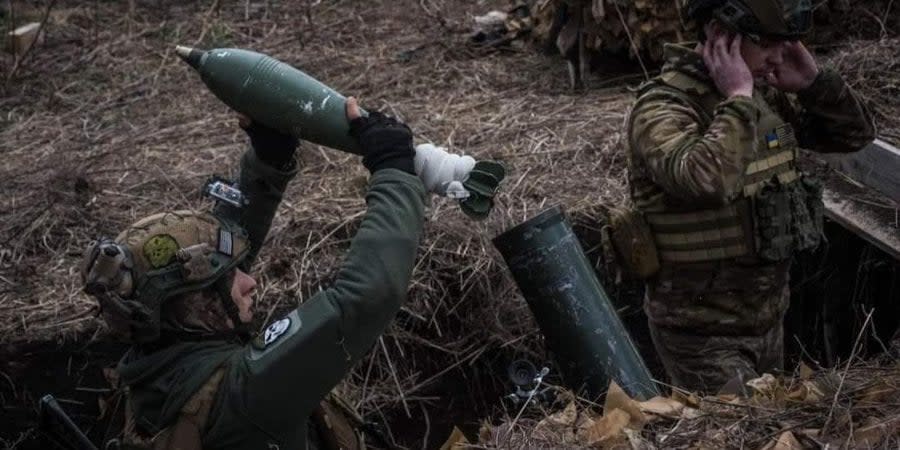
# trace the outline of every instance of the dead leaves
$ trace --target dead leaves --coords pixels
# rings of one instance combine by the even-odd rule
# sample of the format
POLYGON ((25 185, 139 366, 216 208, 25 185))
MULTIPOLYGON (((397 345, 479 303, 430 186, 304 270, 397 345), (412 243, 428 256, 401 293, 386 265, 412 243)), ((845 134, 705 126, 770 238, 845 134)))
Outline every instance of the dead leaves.
MULTIPOLYGON (((677 419, 685 417, 696 417, 697 410, 674 398, 656 397, 642 402, 631 399, 617 383, 611 382, 606 397, 602 415, 596 415, 588 409, 579 409, 575 400, 570 401, 563 410, 547 416, 534 427, 532 437, 542 440, 553 439, 560 445, 573 445, 596 449, 622 449, 653 448, 640 436, 644 426, 660 419, 677 419)), ((692 399, 688 395, 685 399, 692 399)))
MULTIPOLYGON (((655 397, 647 401, 638 403, 641 411, 654 416, 675 419, 682 417, 684 410, 689 407, 685 403, 674 398, 659 397, 655 397)), ((699 399, 696 404, 699 406, 699 399)))
POLYGON ((785 431, 772 441, 765 445, 761 450, 802 450, 806 448, 800 443, 791 431, 785 431))
POLYGON ((714 450, 740 447, 758 450, 791 450, 833 448, 895 448, 900 439, 900 414, 894 405, 900 404, 900 366, 892 363, 875 373, 863 371, 839 375, 833 370, 814 371, 802 365, 792 377, 777 377, 769 374, 735 385, 734 392, 705 397, 678 390, 669 397, 657 397, 644 401, 633 400, 615 383, 610 384, 601 413, 569 393, 565 398, 564 408, 522 429, 522 446, 505 448, 582 448, 599 449, 669 449, 714 450), (842 390, 835 389, 842 375, 847 379, 842 390), (831 419, 827 427, 824 419, 830 415, 831 419))
POLYGON ((895 417, 884 421, 880 421, 870 418, 869 424, 855 431, 852 435, 852 445, 856 448, 872 448, 881 444, 884 440, 890 436, 896 436, 900 431, 900 417, 895 417))
POLYGON ((470 443, 462 432, 458 427, 454 427, 449 437, 445 443, 441 446, 440 450, 459 450, 465 448, 470 443))

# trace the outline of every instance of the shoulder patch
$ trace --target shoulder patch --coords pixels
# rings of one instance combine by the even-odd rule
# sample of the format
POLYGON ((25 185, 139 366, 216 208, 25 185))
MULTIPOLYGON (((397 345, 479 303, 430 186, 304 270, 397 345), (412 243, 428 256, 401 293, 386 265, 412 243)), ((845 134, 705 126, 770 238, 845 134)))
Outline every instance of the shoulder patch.
POLYGON ((160 234, 152 237, 145 242, 143 246, 143 253, 148 262, 153 269, 157 269, 165 266, 171 263, 179 249, 179 245, 173 236, 166 234, 160 234))
POLYGON ((218 235, 218 251, 223 254, 229 256, 233 256, 233 236, 231 231, 221 228, 220 227, 218 235))
POLYGON ((274 342, 286 332, 290 327, 291 321, 290 317, 286 317, 273 323, 266 328, 264 335, 263 346, 267 347, 274 342))

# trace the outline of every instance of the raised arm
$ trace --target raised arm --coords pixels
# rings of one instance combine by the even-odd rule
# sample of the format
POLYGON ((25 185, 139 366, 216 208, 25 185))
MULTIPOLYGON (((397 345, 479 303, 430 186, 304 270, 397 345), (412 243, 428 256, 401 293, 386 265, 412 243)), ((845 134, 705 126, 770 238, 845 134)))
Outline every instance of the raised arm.
POLYGON ((849 87, 840 74, 831 69, 823 69, 808 88, 799 91, 794 95, 779 92, 772 94, 777 97, 772 103, 776 105, 785 118, 791 122, 798 135, 798 142, 802 148, 824 153, 846 153, 860 150, 874 140, 876 134, 873 120, 858 95, 849 87))
POLYGON ((781 55, 780 61, 766 77, 767 84, 772 90, 766 94, 767 99, 797 131, 798 142, 802 148, 822 152, 853 152, 861 149, 876 138, 874 124, 870 115, 860 99, 836 71, 829 69, 820 69, 813 54, 799 41, 785 41, 780 43, 781 55))
POLYGON ((754 100, 753 77, 741 54, 742 37, 728 33, 717 27, 708 26, 706 30, 708 37, 700 49, 703 61, 716 88, 725 100, 718 104, 711 117, 689 94, 667 86, 656 86, 639 98, 629 118, 628 129, 631 163, 644 166, 652 180, 668 194, 685 202, 716 206, 728 203, 741 193, 745 169, 752 158, 756 143, 760 110, 754 100))
POLYGON ((629 119, 628 137, 631 148, 632 164, 643 163, 652 179, 668 194, 684 201, 716 205, 726 204, 741 192, 744 172, 752 157, 756 141, 759 109, 749 97, 737 96, 718 105, 708 127, 704 127, 705 122, 698 112, 680 92, 649 91, 644 98, 639 99, 629 119))
POLYGON ((369 117, 352 121, 351 130, 359 139, 364 152, 364 164, 373 173, 366 197, 367 211, 333 286, 315 295, 286 317, 270 326, 264 335, 264 341, 248 347, 238 364, 239 375, 234 379, 242 388, 239 407, 268 433, 277 435, 294 432, 328 392, 339 382, 385 330, 404 302, 423 226, 425 191, 420 179, 413 173, 413 153, 411 132, 406 126, 373 112, 369 117), (289 414, 282 408, 273 411, 270 405, 283 403, 290 401, 289 414))
POLYGON ((251 250, 241 267, 245 272, 249 271, 264 243, 281 200, 289 182, 293 179, 297 172, 294 156, 298 143, 296 138, 249 121, 242 116, 241 125, 250 137, 251 145, 241 158, 238 182, 239 188, 248 200, 248 204, 240 209, 220 202, 216 207, 216 214, 238 222, 248 232, 251 250))

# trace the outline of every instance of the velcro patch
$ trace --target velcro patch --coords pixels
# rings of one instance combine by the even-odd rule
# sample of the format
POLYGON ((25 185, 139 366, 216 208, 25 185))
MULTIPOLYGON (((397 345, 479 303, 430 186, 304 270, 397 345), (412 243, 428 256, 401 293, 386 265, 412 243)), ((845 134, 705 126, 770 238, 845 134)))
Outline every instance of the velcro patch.
POLYGON ((156 269, 166 266, 173 261, 178 250, 179 246, 175 238, 167 234, 160 234, 152 237, 145 242, 143 246, 143 253, 151 268, 156 269))
POLYGON ((221 228, 220 227, 218 235, 218 250, 219 252, 228 256, 233 256, 233 237, 232 232, 221 228))
POLYGON ((785 123, 775 129, 775 133, 782 147, 793 147, 797 145, 797 140, 792 125, 789 123, 785 123))
POLYGON ((290 328, 291 320, 288 316, 273 323, 265 329, 263 345, 267 347, 274 342, 286 332, 290 328))
POLYGON ((772 149, 780 147, 780 143, 778 133, 777 135, 777 130, 773 130, 770 132, 765 134, 765 138, 767 143, 767 148, 772 149))

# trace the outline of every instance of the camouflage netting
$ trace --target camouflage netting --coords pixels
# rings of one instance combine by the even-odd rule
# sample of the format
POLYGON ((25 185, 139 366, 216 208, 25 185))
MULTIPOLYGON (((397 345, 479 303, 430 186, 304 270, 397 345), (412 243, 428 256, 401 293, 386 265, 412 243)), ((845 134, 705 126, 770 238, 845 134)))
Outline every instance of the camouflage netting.
MULTIPOLYGON (((634 61, 646 72, 662 61, 662 51, 665 43, 687 41, 697 38, 694 24, 684 18, 682 12, 687 0, 532 0, 516 5, 509 17, 507 28, 518 36, 526 35, 544 49, 561 54, 568 60, 577 76, 572 82, 577 86, 581 84, 581 79, 591 70, 606 71, 598 59, 610 56, 622 56, 634 61)), ((900 13, 891 13, 893 4, 888 0, 866 0, 852 3, 848 0, 827 0, 815 3, 815 26, 809 39, 812 44, 830 46, 835 39, 844 39, 849 35, 872 39, 895 33, 900 27, 900 13)))
POLYGON ((540 42, 547 43, 554 42, 562 54, 570 52, 580 38, 588 51, 620 53, 628 53, 634 56, 645 54, 657 62, 662 56, 662 45, 666 42, 682 42, 690 32, 681 19, 681 0, 638 0, 632 1, 610 0, 540 0, 533 7, 535 23, 533 37, 540 42))

